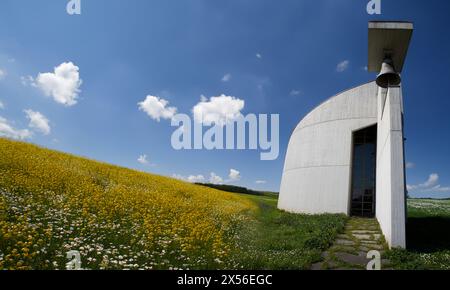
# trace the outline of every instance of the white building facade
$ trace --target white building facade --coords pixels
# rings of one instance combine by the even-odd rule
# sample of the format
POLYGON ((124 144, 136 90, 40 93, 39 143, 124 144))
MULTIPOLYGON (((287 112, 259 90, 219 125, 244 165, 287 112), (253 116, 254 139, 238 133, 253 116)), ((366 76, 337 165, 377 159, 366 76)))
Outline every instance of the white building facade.
MULTIPOLYGON (((311 214, 338 213, 361 217, 377 218, 381 228, 390 247, 405 247, 406 197, 404 144, 403 123, 403 99, 400 78, 389 65, 391 60, 385 65, 393 71, 382 71, 376 81, 368 83, 341 93, 327 100, 304 117, 293 132, 288 146, 282 179, 278 204, 279 208, 290 212, 311 214), (391 79, 399 83, 392 84, 391 79)), ((383 36, 389 35, 393 32, 403 36, 405 23, 387 23, 373 23, 372 27, 383 36)), ((403 65, 403 61, 406 51, 402 45, 403 54, 395 60, 403 65)), ((371 63, 369 58, 369 65, 379 70, 382 66, 371 63)), ((389 43, 395 49, 400 45, 389 43)), ((406 28, 412 31, 412 25, 406 28)))

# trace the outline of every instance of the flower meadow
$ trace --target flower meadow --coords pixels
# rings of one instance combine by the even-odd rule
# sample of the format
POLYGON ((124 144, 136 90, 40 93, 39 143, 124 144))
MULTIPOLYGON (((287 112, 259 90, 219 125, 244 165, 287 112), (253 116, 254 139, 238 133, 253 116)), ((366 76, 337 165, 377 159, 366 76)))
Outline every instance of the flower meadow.
POLYGON ((389 258, 393 263, 394 269, 418 270, 450 270, 450 200, 422 199, 408 199, 408 206, 407 239, 407 250, 394 249, 388 253, 389 258))
POLYGON ((167 178, 105 164, 45 149, 29 144, 0 138, 0 269, 65 269, 68 262, 67 253, 71 251, 79 251, 82 269, 206 269, 239 268, 230 258, 230 254, 236 246, 240 227, 250 221, 257 207, 255 203, 244 197, 167 178))

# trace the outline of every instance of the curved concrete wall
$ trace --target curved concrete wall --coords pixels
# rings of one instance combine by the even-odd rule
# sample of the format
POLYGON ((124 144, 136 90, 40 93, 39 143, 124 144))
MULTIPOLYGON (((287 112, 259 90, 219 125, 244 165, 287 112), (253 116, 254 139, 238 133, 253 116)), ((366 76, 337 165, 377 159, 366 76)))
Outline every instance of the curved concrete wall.
POLYGON ((297 213, 317 214, 322 213, 340 213, 349 214, 352 152, 352 132, 373 125, 377 123, 377 86, 374 81, 367 84, 351 89, 333 97, 322 104, 308 114, 298 125, 291 136, 286 157, 279 198, 278 207, 284 210, 297 213))

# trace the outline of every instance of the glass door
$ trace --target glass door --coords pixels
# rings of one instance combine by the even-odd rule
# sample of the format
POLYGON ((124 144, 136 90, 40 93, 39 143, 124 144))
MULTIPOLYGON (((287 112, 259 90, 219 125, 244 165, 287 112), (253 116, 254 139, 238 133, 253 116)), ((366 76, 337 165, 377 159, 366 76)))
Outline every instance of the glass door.
POLYGON ((351 207, 351 216, 368 217, 375 217, 376 173, 376 164, 377 126, 376 125, 357 131, 353 133, 353 153, 352 176, 351 207))

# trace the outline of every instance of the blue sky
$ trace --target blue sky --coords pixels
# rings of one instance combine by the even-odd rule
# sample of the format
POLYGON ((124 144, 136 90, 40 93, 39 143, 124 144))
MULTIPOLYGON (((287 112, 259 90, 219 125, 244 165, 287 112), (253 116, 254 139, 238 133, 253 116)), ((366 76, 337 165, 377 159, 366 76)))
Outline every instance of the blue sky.
POLYGON ((403 74, 407 141, 406 150, 408 163, 407 178, 415 196, 450 197, 450 157, 449 150, 450 132, 449 99, 450 36, 447 22, 450 2, 442 0, 418 1, 397 0, 393 1, 382 0, 382 16, 367 15, 365 7, 368 1, 335 0, 311 1, 235 0, 219 1, 197 0, 129 0, 82 0, 82 15, 72 17, 66 13, 64 0, 1 0, 0 8, 0 121, 18 132, 33 135, 27 141, 98 160, 168 176, 179 175, 184 177, 202 175, 208 180, 212 171, 226 181, 232 168, 239 172, 240 179, 230 183, 261 189, 278 191, 287 144, 292 130, 303 116, 322 101, 343 90, 374 79, 375 75, 364 70, 367 60, 367 22, 371 20, 407 20, 415 22, 415 32, 403 74), (260 161, 259 151, 174 151, 169 143, 174 129, 166 119, 155 121, 137 107, 149 95, 163 98, 182 113, 190 113, 202 95, 209 97, 223 95, 235 97, 245 101, 244 113, 280 114, 280 157, 274 161, 260 161), (70 61, 74 66, 65 68, 82 80, 76 104, 65 105, 39 85, 39 73, 54 73, 54 68, 70 61), (49 122, 49 131, 42 128, 42 116, 49 122), (148 164, 138 163, 138 157, 147 155, 148 164), (345 61, 342 72, 336 66, 345 61))

